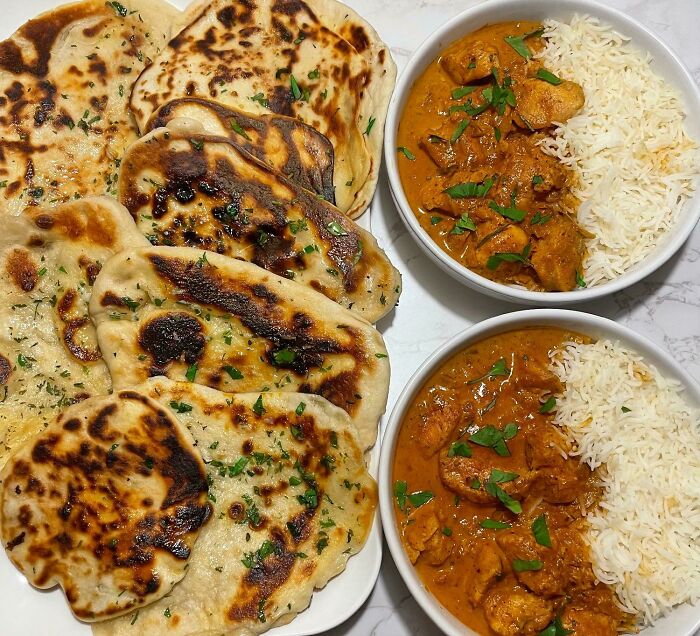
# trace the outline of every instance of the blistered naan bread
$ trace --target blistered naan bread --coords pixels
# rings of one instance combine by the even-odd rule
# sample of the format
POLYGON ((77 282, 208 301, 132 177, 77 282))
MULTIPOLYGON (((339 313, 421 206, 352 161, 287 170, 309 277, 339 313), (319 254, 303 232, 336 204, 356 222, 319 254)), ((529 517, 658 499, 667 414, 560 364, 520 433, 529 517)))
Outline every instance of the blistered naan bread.
POLYGON ((116 388, 129 387, 161 374, 175 380, 186 380, 226 391, 246 392, 274 390, 319 394, 348 413, 357 427, 363 449, 374 444, 379 420, 386 406, 389 377, 389 363, 381 335, 372 325, 313 290, 248 263, 192 248, 156 247, 121 252, 106 263, 96 280, 90 304, 90 314, 97 327, 99 345, 116 388))
POLYGON ((258 634, 288 622, 309 605, 314 588, 320 588, 345 568, 347 560, 361 549, 371 529, 376 503, 376 486, 364 466, 362 450, 347 414, 317 396, 292 393, 226 394, 201 386, 155 378, 140 388, 169 408, 191 432, 207 465, 212 516, 201 532, 191 556, 187 575, 166 597, 136 613, 93 626, 94 636, 182 636, 192 634, 224 634, 231 636, 258 634))
POLYGON ((119 162, 127 146, 138 137, 128 103, 133 84, 142 70, 179 29, 182 13, 163 0, 123 0, 119 2, 86 0, 53 9, 27 22, 0 45, 0 211, 16 215, 27 205, 49 206, 66 201, 75 195, 115 193, 119 162))
POLYGON ((63 408, 86 397, 105 394, 111 389, 110 377, 100 355, 94 328, 88 316, 88 306, 92 285, 103 263, 119 250, 148 244, 125 209, 110 197, 75 200, 49 210, 29 208, 20 217, 4 217, 0 245, 0 419, 0 468, 5 463, 8 453, 41 430, 63 408))
POLYGON ((67 408, 39 435, 15 453, 0 473, 0 508, 1 534, 8 556, 34 586, 46 589, 60 584, 75 616, 84 621, 95 621, 118 616, 163 597, 187 572, 187 565, 200 528, 209 516, 206 473, 202 458, 185 427, 168 410, 142 393, 126 390, 110 396, 92 398, 67 408))
POLYGON ((332 144, 326 137, 310 126, 295 118, 281 115, 256 115, 200 98, 183 98, 171 101, 159 109, 151 118, 144 133, 167 126, 175 119, 189 119, 197 122, 210 134, 227 138, 236 147, 249 153, 276 171, 281 173, 293 183, 316 194, 330 203, 335 203, 333 180, 334 153, 332 144))
POLYGON ((142 74, 134 87, 131 103, 141 130, 145 130, 153 113, 171 100, 186 97, 197 97, 211 99, 224 105, 259 114, 272 113, 297 117, 323 134, 332 142, 335 152, 334 186, 336 206, 354 219, 366 209, 375 190, 380 164, 385 116, 397 73, 388 49, 371 26, 344 4, 330 0, 215 0, 211 2, 196 2, 186 11, 191 23, 177 35, 142 74))
POLYGON ((400 275, 377 244, 376 239, 329 203, 286 179, 235 145, 226 137, 203 135, 201 126, 192 120, 178 119, 144 137, 130 147, 123 160, 119 182, 119 199, 130 211, 141 231, 156 245, 196 247, 250 261, 272 272, 308 286, 375 323, 393 308, 400 293, 400 275))

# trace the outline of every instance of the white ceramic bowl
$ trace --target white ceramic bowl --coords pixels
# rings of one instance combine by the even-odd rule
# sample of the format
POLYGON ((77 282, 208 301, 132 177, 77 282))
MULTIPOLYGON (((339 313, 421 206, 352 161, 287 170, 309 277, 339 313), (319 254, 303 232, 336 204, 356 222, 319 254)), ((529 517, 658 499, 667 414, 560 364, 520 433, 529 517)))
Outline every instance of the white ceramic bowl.
POLYGON ((427 254, 445 271, 459 281, 477 290, 497 298, 530 305, 554 306, 586 301, 616 292, 637 282, 664 264, 684 244, 700 217, 700 197, 696 196, 687 202, 674 229, 652 254, 620 277, 600 285, 568 292, 534 292, 519 286, 496 283, 473 272, 443 252, 420 225, 405 196, 398 171, 397 131, 409 93, 415 81, 425 69, 449 44, 487 24, 513 20, 542 20, 549 18, 567 21, 575 14, 588 14, 600 19, 631 39, 636 48, 650 52, 654 59, 652 67, 681 92, 688 115, 686 125, 689 135, 700 140, 700 91, 691 74, 677 55, 652 32, 640 23, 622 12, 589 0, 490 0, 467 10, 452 19, 430 36, 414 54, 401 74, 390 104, 386 126, 385 156, 392 196, 410 232, 427 254))
MULTIPOLYGON (((663 375, 678 379, 686 389, 685 397, 696 405, 700 405, 700 387, 670 355, 653 343, 625 327, 605 318, 580 312, 560 309, 534 309, 505 314, 479 323, 457 335, 431 355, 419 368, 403 390, 391 414, 382 443, 379 473, 379 497, 384 533, 393 558, 402 577, 415 599, 441 630, 450 636, 478 636, 475 632, 465 626, 449 613, 424 586, 404 550, 399 536, 393 502, 393 467, 397 438, 403 421, 416 394, 438 368, 452 356, 484 338, 508 331, 533 326, 548 326, 569 329, 598 339, 603 337, 615 340, 637 352, 649 363, 655 365, 663 375)), ((700 606, 683 605, 678 607, 668 616, 658 621, 656 625, 640 632, 640 636, 691 636, 700 626, 700 606)))

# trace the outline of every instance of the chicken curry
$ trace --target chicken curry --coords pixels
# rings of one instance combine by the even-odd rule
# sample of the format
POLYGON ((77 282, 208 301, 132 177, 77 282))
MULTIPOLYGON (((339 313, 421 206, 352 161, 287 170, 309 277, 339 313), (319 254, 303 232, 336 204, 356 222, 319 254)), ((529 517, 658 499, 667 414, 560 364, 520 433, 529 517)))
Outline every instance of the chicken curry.
POLYGON ((585 285, 581 266, 585 255, 584 238, 575 218, 579 203, 572 191, 577 182, 573 171, 542 151, 539 144, 556 123, 564 123, 582 108, 585 96, 580 85, 556 76, 532 55, 543 48, 543 29, 539 23, 522 21, 489 25, 454 43, 426 69, 411 90, 398 130, 399 171, 406 196, 422 227, 448 255, 480 275, 502 283, 518 284, 537 291, 567 291, 585 285))
POLYGON ((393 470, 394 506, 404 548, 428 590, 458 619, 481 635, 520 636, 574 634, 580 636, 615 636, 632 619, 617 607, 613 589, 595 579, 584 537, 586 513, 598 504, 599 492, 591 469, 568 455, 569 443, 552 421, 561 382, 549 369, 549 353, 568 341, 588 342, 583 336, 552 328, 533 328, 509 332, 480 341, 446 361, 416 395, 398 437, 393 470))

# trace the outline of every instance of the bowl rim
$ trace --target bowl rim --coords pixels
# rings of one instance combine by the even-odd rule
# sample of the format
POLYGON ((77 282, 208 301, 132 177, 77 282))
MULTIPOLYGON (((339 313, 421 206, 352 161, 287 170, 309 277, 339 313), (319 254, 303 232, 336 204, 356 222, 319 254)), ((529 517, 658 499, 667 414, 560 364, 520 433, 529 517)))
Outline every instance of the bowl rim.
MULTIPOLYGON (((691 401, 700 405, 700 383, 683 371, 681 365, 665 349, 626 326, 604 317, 579 311, 555 308, 539 308, 511 312, 479 322, 461 331, 435 350, 415 371, 402 390, 388 419, 383 436, 378 475, 379 506, 384 534, 390 553, 402 579, 417 602, 436 625, 449 636, 478 636, 478 634, 458 621, 425 587, 407 556, 398 533, 393 504, 393 463, 397 438, 405 416, 414 396, 436 369, 450 357, 468 345, 490 336, 520 328, 543 326, 567 327, 585 334, 618 340, 635 351, 649 363, 657 367, 665 375, 672 375, 681 381, 684 391, 691 401)), ((693 607, 693 627, 687 632, 676 636, 692 636, 700 626, 700 604, 693 607)))
MULTIPOLYGON (((500 11, 521 6, 524 13, 539 11, 542 5, 551 4, 558 12, 587 13, 608 22, 635 42, 641 35, 654 42, 656 49, 653 53, 654 61, 664 58, 668 65, 677 67, 678 79, 674 84, 686 104, 686 121, 700 118, 700 88, 685 63, 655 32, 628 14, 593 0, 539 0, 533 3, 522 0, 490 0, 468 8, 446 22, 424 40, 412 55, 400 74, 389 105, 386 123, 384 153, 390 190, 401 217, 414 239, 428 256, 443 270, 461 283, 490 296, 522 304, 553 307, 589 301, 620 291, 644 279, 663 265, 678 252, 700 220, 700 177, 696 178, 697 189, 686 203, 674 227, 651 254, 616 279, 591 287, 562 292, 539 292, 496 282, 477 274, 445 253, 421 226, 408 201, 399 175, 396 142, 398 128, 408 95, 414 82, 436 56, 429 52, 438 44, 441 51, 460 36, 446 37, 451 31, 482 17, 497 16, 500 11)), ((473 30, 465 28, 464 34, 473 30)))

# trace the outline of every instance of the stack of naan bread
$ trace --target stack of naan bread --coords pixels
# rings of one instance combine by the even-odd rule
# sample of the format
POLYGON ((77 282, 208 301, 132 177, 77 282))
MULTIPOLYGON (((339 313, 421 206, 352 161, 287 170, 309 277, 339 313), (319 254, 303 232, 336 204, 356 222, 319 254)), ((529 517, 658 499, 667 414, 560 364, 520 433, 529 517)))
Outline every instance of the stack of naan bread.
POLYGON ((195 3, 182 13, 162 0, 82 1, 36 17, 0 45, 0 268, 0 531, 8 556, 36 588, 62 587, 75 617, 93 623, 95 634, 253 634, 290 621, 366 541, 374 516, 377 490, 364 462, 387 402, 389 364, 382 337, 372 325, 394 307, 400 292, 400 277, 372 236, 352 220, 366 209, 376 186, 386 109, 396 76, 393 61, 374 30, 350 9, 332 0, 217 0, 195 3))

